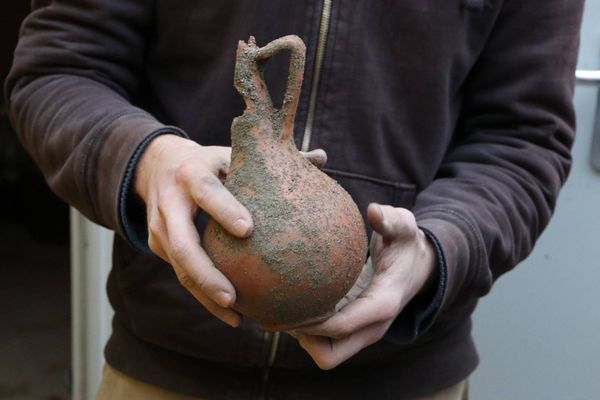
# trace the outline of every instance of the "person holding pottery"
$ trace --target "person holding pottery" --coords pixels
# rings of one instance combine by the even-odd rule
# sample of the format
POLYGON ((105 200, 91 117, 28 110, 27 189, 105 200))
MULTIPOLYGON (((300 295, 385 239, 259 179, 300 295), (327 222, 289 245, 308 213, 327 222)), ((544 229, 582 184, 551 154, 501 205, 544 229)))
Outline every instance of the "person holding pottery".
MULTIPOLYGON (((38 1, 24 24, 5 92, 12 121, 22 141, 57 194, 94 221, 116 231, 112 269, 107 290, 114 309, 113 332, 105 351, 107 363, 98 399, 251 399, 340 399, 387 398, 467 399, 468 378, 479 362, 471 334, 471 316, 478 299, 490 290, 494 281, 528 255, 551 216, 559 190, 568 175, 575 122, 572 100, 582 0, 537 2, 509 0, 475 0, 400 2, 223 1, 218 4, 176 1, 106 0, 38 1), (221 184, 229 169, 231 120, 243 112, 243 104, 232 86, 237 41, 254 35, 260 46, 292 32, 302 38, 307 47, 306 71, 293 134, 296 143, 314 163, 322 166, 327 151, 326 172, 348 190, 365 219, 370 238, 370 256, 358 280, 329 319, 287 332, 272 333, 235 311, 236 289, 206 254, 200 238, 209 215, 231 234, 244 239, 253 234, 253 215, 221 184)), ((271 94, 282 93, 288 66, 275 60, 265 72, 271 94)))

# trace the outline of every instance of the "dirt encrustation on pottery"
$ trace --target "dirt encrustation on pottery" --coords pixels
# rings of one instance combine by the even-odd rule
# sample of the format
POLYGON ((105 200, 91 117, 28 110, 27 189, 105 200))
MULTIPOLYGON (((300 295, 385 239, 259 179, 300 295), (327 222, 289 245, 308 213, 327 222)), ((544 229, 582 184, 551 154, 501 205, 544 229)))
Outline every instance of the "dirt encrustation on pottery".
POLYGON ((239 311, 257 320, 272 329, 284 329, 332 312, 335 305, 353 284, 365 261, 367 242, 364 224, 356 206, 350 197, 338 184, 307 161, 296 148, 292 138, 293 124, 302 79, 305 47, 298 37, 288 36, 276 40, 259 49, 252 38, 247 43, 239 42, 234 85, 244 97, 246 109, 243 115, 235 118, 232 124, 232 160, 225 186, 249 211, 253 217, 254 229, 251 238, 239 239, 231 236, 212 220, 207 227, 204 238, 204 246, 217 267, 231 280, 238 292, 236 307, 239 311), (274 108, 262 76, 262 67, 265 60, 282 50, 291 50, 288 85, 281 110, 274 108))

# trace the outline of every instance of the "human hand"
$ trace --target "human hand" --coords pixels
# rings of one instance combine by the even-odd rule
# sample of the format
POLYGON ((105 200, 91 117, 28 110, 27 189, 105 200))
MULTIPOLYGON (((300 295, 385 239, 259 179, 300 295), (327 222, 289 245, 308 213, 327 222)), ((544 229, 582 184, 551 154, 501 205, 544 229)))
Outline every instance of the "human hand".
POLYGON ((235 303, 236 293, 232 284, 214 265, 201 246, 200 236, 194 223, 195 217, 200 209, 204 210, 231 234, 241 238, 249 236, 252 231, 252 219, 250 214, 222 184, 229 168, 231 149, 227 147, 211 146, 202 146, 190 140, 173 135, 163 135, 154 139, 147 147, 137 166, 135 190, 146 203, 148 228, 148 245, 153 252, 172 266, 180 283, 207 309, 217 317, 234 327, 239 325, 242 316, 230 307, 235 303))
POLYGON ((291 332, 320 368, 325 369, 332 369, 366 347, 380 340, 402 310, 415 295, 434 283, 436 264, 435 250, 423 232, 418 228, 413 214, 406 209, 376 204, 370 204, 368 210, 368 220, 374 230, 370 243, 371 261, 367 263, 355 285, 335 309, 339 310, 330 318, 320 323, 291 332))
MULTIPOLYGON (((192 141, 173 135, 164 135, 156 138, 149 144, 138 163, 136 174, 135 190, 146 203, 149 236, 148 245, 152 251, 172 266, 180 283, 215 316, 232 326, 238 326, 242 316, 231 308, 236 298, 236 292, 232 284, 214 265, 201 246, 200 237, 194 222, 197 213, 201 209, 208 213, 226 230, 237 237, 248 237, 252 231, 252 219, 247 209, 235 199, 222 183, 228 173, 231 151, 230 147, 202 146, 192 141)), ((322 149, 303 154, 313 164, 320 166, 326 162, 326 154, 322 149)))

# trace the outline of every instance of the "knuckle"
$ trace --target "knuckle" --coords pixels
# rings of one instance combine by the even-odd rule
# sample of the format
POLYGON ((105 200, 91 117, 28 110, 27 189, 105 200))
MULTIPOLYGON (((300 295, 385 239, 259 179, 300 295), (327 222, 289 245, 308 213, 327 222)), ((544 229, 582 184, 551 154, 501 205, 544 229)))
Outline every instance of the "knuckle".
POLYGON ((179 184, 185 184, 190 181, 190 179, 198 170, 198 168, 188 161, 182 163, 179 167, 175 169, 174 173, 174 177, 175 181, 179 184))
POLYGON ((164 214, 170 207, 173 203, 176 196, 175 190, 170 189, 166 188, 168 189, 163 190, 158 194, 157 198, 157 202, 156 206, 160 212, 164 214))
POLYGON ((185 260, 187 257, 189 253, 189 249, 188 248, 187 243, 184 242, 180 240, 173 240, 170 244, 170 255, 176 260, 185 260))
POLYGON ((151 240, 155 240, 160 236, 162 232, 161 224, 157 219, 153 219, 148 222, 148 229, 149 239, 151 240))
POLYGON ((195 188, 193 194, 194 200, 197 204, 201 206, 205 204, 210 195, 208 189, 204 186, 197 186, 199 187, 195 188))
POLYGON ((384 211, 385 216, 383 224, 384 235, 387 235, 403 241, 410 241, 417 238, 418 228, 414 214, 410 211, 404 208, 388 206, 381 206, 384 211))
POLYGON ((400 218, 403 220, 407 221, 414 220, 414 216, 413 216, 412 212, 405 208, 401 207, 397 207, 396 206, 395 211, 399 217, 400 218))
POLYGON ((196 286, 200 291, 204 293, 208 291, 209 285, 209 280, 207 276, 198 274, 198 275, 194 277, 194 281, 196 286))
POLYGON ((148 245, 151 251, 152 251, 156 254, 159 254, 160 250, 160 247, 156 238, 151 235, 148 240, 148 245))
POLYGON ((221 186, 220 180, 213 174, 211 173, 202 173, 198 179, 200 186, 201 186, 213 189, 217 187, 221 186))
POLYGON ((218 178, 212 174, 208 173, 201 175, 198 179, 193 191, 193 195, 195 200, 197 204, 201 205, 207 202, 213 194, 215 190, 217 190, 221 184, 218 178))
POLYGON ((176 274, 178 280, 183 287, 189 290, 190 289, 194 286, 194 282, 193 281, 186 273, 180 272, 176 274))
POLYGON ((410 211, 404 208, 395 208, 396 216, 395 222, 401 227, 403 231, 405 231, 409 234, 416 234, 417 226, 414 214, 410 211))

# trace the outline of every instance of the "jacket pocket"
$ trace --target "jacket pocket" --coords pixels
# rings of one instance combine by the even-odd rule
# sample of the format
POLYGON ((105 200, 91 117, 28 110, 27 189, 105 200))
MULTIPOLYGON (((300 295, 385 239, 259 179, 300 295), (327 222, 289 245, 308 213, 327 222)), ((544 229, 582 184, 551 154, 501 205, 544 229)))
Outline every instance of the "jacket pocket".
POLYGON ((416 197, 416 187, 414 184, 390 181, 364 175, 332 169, 324 168, 323 171, 337 181, 351 196, 356 203, 365 221, 368 204, 372 202, 396 207, 413 208, 416 197))
POLYGON ((180 284, 171 266, 156 256, 138 252, 120 238, 115 242, 114 253, 114 265, 109 282, 108 290, 111 302, 115 310, 115 317, 136 337, 142 341, 174 352, 201 359, 223 362, 231 362, 236 359, 237 345, 240 333, 214 317, 184 288, 180 284), (209 340, 205 338, 219 338, 209 340))

